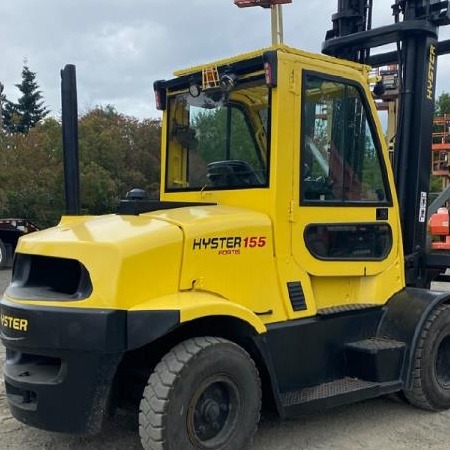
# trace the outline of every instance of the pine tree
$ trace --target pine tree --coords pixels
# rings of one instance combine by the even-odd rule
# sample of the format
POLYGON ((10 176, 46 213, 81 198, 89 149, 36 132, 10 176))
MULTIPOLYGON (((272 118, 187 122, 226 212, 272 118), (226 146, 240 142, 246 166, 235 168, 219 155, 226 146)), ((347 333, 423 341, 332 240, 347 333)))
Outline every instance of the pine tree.
POLYGON ((49 111, 44 105, 43 97, 36 80, 36 73, 31 71, 25 62, 22 72, 22 82, 16 86, 22 94, 17 103, 7 102, 5 106, 7 113, 11 115, 12 129, 10 131, 22 133, 26 133, 42 119, 48 115, 49 111))
POLYGON ((17 118, 17 114, 15 109, 15 105, 8 100, 3 92, 3 84, 0 83, 0 109, 1 113, 0 122, 0 129, 9 132, 14 132, 15 128, 13 121, 13 117, 17 118))
POLYGON ((0 81, 0 132, 3 128, 3 106, 6 100, 6 96, 3 94, 4 86, 0 81))
POLYGON ((7 117, 4 117, 8 114, 7 113, 5 109, 8 101, 7 102, 6 96, 4 93, 4 86, 0 81, 0 131, 5 128, 6 130, 8 127, 7 123, 6 125, 7 117))

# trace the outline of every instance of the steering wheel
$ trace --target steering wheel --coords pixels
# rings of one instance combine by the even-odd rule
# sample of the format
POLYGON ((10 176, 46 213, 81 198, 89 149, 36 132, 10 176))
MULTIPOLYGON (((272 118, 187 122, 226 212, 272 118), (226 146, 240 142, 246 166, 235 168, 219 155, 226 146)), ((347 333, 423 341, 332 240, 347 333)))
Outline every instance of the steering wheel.
POLYGON ((325 199, 329 200, 333 198, 333 189, 331 180, 322 176, 315 178, 310 176, 304 179, 302 183, 303 195, 306 200, 321 200, 325 199))
POLYGON ((239 187, 260 186, 263 184, 251 165, 247 162, 242 160, 226 160, 224 161, 218 161, 212 162, 207 165, 207 177, 211 186, 216 187, 239 187))

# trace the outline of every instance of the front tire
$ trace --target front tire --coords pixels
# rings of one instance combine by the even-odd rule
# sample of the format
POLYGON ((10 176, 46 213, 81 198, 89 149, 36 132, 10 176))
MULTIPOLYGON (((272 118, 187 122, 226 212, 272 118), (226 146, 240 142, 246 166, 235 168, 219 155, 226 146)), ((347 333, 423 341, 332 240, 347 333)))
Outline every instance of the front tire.
POLYGON ((261 398, 260 378, 254 363, 246 351, 232 342, 221 338, 209 337, 191 338, 181 343, 165 355, 152 374, 144 391, 140 406, 139 423, 139 432, 144 450, 241 450, 247 446, 256 430, 260 418, 261 398))
POLYGON ((412 384, 411 389, 404 391, 406 399, 412 404, 423 409, 435 411, 444 410, 450 408, 450 306, 444 305, 439 305, 433 310, 423 326, 419 336, 417 347, 415 351, 413 366, 411 372, 412 384))

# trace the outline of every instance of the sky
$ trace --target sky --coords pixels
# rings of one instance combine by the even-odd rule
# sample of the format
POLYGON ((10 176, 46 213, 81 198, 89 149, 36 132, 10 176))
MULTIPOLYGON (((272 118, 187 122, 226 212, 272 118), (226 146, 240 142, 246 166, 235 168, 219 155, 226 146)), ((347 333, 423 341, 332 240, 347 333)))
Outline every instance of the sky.
MULTIPOLYGON (((4 84, 7 97, 16 101, 19 91, 14 85, 20 82, 24 60, 32 71, 37 73, 37 80, 47 106, 57 118, 60 114, 60 70, 67 64, 75 64, 77 69, 78 101, 80 114, 98 105, 113 104, 119 112, 142 119, 160 117, 154 103, 153 84, 154 80, 171 78, 173 71, 264 47, 270 45, 270 11, 259 7, 239 9, 232 0, 0 0, 0 81, 4 84)), ((292 4, 283 6, 284 42, 288 45, 319 53, 327 30, 332 27, 331 16, 337 9, 338 0, 293 0, 292 4)), ((395 0, 374 0, 374 25, 387 25, 393 22, 390 5, 395 0)), ((450 55, 439 59, 437 94, 450 91, 450 55)), ((450 30, 441 29, 441 38, 450 38, 450 30)))

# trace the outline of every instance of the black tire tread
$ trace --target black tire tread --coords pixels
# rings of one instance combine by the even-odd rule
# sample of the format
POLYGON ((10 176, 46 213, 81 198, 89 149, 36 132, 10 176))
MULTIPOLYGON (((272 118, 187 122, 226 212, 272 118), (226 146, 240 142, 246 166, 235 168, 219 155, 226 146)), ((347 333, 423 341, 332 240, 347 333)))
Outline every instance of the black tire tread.
POLYGON ((429 401, 424 393, 422 382, 421 370, 424 344, 433 324, 442 313, 450 308, 448 305, 439 305, 431 312, 424 325, 420 334, 415 353, 412 372, 412 386, 410 390, 405 390, 404 394, 407 400, 413 405, 425 410, 436 411, 440 409, 434 407, 429 401))
MULTIPOLYGON (((192 338, 179 344, 166 354, 158 364, 149 379, 144 391, 140 407, 139 416, 139 433, 141 438, 141 442, 145 450, 166 450, 164 438, 164 421, 167 411, 170 396, 172 391, 175 387, 176 382, 184 370, 203 349, 219 344, 228 344, 233 346, 245 356, 252 364, 252 365, 261 390, 260 380, 256 366, 246 351, 236 344, 223 338, 207 336, 192 338), (141 424, 147 424, 146 428, 141 424)), ((256 432, 257 424, 254 429, 252 435, 256 432)))

